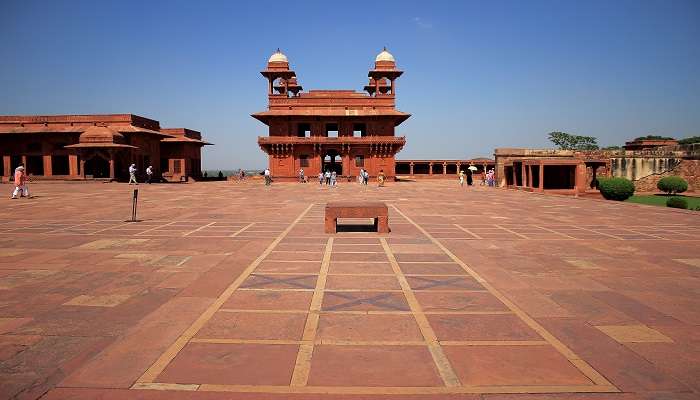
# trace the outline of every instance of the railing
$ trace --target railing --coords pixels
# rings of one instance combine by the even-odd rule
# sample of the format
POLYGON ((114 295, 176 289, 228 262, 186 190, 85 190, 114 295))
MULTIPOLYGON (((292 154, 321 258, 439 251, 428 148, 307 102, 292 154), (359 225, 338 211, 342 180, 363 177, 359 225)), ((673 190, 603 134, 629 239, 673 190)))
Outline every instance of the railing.
POLYGON ((262 145, 265 144, 342 144, 373 144, 377 143, 390 144, 405 144, 405 137, 387 136, 374 136, 356 137, 352 136, 330 137, 317 136, 305 137, 283 136, 266 136, 264 137, 258 137, 258 144, 262 145))

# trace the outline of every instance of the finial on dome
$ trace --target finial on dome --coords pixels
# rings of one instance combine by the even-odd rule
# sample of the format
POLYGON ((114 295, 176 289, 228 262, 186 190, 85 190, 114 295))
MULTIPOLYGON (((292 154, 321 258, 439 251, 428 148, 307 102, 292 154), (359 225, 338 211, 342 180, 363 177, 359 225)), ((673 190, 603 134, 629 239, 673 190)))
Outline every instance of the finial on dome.
POLYGON ((277 48, 277 49, 271 56, 268 61, 268 63, 271 62, 288 62, 288 60, 286 56, 281 52, 280 48, 277 48))
POLYGON ((388 52, 388 51, 385 45, 383 49, 383 50, 378 54, 375 60, 375 62, 384 61, 396 62, 392 54, 388 52))

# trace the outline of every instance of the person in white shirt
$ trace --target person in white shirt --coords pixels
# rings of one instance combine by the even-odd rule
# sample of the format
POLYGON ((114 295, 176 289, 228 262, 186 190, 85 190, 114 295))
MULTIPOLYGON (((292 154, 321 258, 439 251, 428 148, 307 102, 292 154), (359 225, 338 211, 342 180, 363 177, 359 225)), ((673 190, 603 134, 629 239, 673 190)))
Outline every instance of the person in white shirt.
POLYGON ((135 164, 131 164, 128 170, 130 175, 129 184, 132 184, 133 181, 133 183, 138 185, 138 183, 136 179, 136 174, 137 170, 135 166, 135 164))
POLYGON ((147 179, 146 180, 147 183, 150 184, 152 179, 153 173, 153 167, 149 165, 146 170, 147 179))
POLYGON ((271 183, 271 173, 269 169, 267 167, 264 172, 265 184, 267 186, 269 186, 271 183))

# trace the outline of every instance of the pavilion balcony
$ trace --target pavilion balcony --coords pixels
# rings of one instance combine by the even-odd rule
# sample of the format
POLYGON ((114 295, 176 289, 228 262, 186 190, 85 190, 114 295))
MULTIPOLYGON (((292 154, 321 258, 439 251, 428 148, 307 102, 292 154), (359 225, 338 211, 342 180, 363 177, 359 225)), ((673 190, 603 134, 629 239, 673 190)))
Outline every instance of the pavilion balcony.
POLYGON ((339 144, 355 144, 359 145, 366 144, 393 144, 403 146, 405 143, 405 137, 389 136, 367 136, 361 137, 347 136, 335 137, 315 136, 307 137, 285 136, 266 136, 262 137, 258 137, 258 145, 279 144, 339 144))

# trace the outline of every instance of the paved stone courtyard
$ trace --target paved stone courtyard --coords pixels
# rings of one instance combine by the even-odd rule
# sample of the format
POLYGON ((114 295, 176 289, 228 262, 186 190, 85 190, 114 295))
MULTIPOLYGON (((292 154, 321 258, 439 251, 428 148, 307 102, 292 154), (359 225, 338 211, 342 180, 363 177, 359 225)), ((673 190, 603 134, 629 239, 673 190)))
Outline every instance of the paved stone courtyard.
POLYGON ((183 185, 140 185, 139 223, 129 223, 132 187, 122 184, 45 183, 32 185, 35 200, 0 200, 4 217, 0 224, 0 398, 45 399, 347 399, 351 398, 468 399, 691 399, 700 397, 700 216, 663 208, 475 187, 464 190, 449 181, 393 183, 384 188, 347 184, 331 189, 314 184, 202 183, 183 185), (324 203, 338 200, 381 200, 389 204, 391 233, 349 232, 330 235, 323 234, 324 203))

